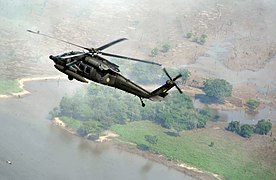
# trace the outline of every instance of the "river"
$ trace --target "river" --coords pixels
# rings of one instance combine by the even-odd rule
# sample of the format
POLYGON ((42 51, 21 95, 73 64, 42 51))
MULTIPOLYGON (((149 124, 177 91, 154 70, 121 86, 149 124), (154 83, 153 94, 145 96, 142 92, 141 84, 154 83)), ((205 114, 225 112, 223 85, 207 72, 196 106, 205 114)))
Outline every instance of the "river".
POLYGON ((47 118, 48 113, 53 107, 57 106, 60 100, 65 93, 70 94, 76 90, 81 84, 77 82, 51 80, 37 81, 28 82, 26 89, 32 93, 25 97, 18 98, 0 99, 0 110, 0 177, 1 180, 32 179, 98 179, 96 180, 107 179, 118 180, 124 179, 141 180, 154 179, 163 180, 172 179, 176 180, 181 179, 193 179, 191 177, 172 169, 134 154, 129 153, 118 149, 110 144, 102 143, 96 143, 73 135, 59 128, 51 123, 47 118), (6 163, 6 160, 10 160, 12 164, 6 163))

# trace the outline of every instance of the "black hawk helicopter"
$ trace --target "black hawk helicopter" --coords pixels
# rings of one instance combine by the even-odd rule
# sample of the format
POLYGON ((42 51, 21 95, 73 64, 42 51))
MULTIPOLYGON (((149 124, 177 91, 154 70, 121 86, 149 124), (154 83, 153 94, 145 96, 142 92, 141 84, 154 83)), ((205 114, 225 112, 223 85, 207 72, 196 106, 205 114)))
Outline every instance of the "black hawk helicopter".
POLYGON ((169 94, 167 93, 171 88, 176 87, 181 94, 182 92, 175 82, 179 78, 183 75, 180 74, 174 78, 169 75, 165 68, 163 68, 164 72, 168 76, 169 80, 162 86, 151 92, 148 91, 136 84, 120 74, 119 66, 113 63, 102 57, 102 56, 106 56, 113 57, 135 61, 161 66, 162 65, 154 62, 123 56, 104 52, 101 51, 107 48, 125 40, 128 38, 123 38, 113 41, 95 49, 96 48, 88 48, 60 39, 44 34, 40 33, 39 31, 35 32, 31 30, 27 30, 28 32, 43 36, 57 40, 86 50, 89 52, 73 51, 64 53, 56 56, 50 55, 49 58, 54 61, 55 65, 53 66, 58 70, 67 75, 69 80, 75 79, 81 82, 88 83, 87 79, 91 80, 97 83, 114 87, 137 96, 139 97, 143 107, 145 106, 142 98, 149 99, 154 101, 163 99, 169 94))

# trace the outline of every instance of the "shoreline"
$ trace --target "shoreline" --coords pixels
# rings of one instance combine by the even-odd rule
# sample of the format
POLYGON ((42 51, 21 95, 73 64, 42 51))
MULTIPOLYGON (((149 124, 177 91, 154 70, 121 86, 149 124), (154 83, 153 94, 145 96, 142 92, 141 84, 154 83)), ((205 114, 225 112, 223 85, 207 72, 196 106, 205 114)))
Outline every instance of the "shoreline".
POLYGON ((113 139, 119 136, 115 133, 114 132, 109 130, 105 131, 103 136, 101 136, 97 139, 95 141, 91 140, 86 137, 82 137, 78 135, 75 131, 69 128, 68 127, 59 117, 56 117, 51 121, 53 125, 57 126, 62 129, 71 134, 79 137, 80 138, 84 138, 96 143, 109 143, 116 146, 117 149, 128 152, 132 154, 135 154, 144 158, 155 162, 163 165, 169 168, 172 168, 180 172, 188 175, 194 178, 198 179, 207 180, 211 180, 215 179, 219 180, 223 179, 220 176, 220 175, 206 171, 201 170, 195 167, 193 167, 183 162, 172 161, 168 160, 165 156, 159 154, 155 154, 151 152, 147 151, 142 151, 138 149, 137 150, 136 144, 131 143, 129 142, 125 142, 118 139, 113 139))
POLYGON ((215 179, 219 180, 223 179, 220 176, 220 175, 206 171, 204 171, 186 164, 186 163, 168 160, 167 158, 162 155, 151 153, 153 152, 142 151, 136 148, 136 144, 132 144, 128 142, 125 142, 117 140, 114 140, 109 142, 116 146, 116 148, 121 150, 124 151, 140 156, 155 162, 163 165, 169 168, 171 168, 197 179, 207 180, 211 180, 215 179))
POLYGON ((20 92, 14 93, 13 92, 9 94, 0 94, 0 99, 9 98, 19 97, 19 98, 23 96, 25 96, 32 93, 29 92, 29 91, 24 88, 26 82, 37 81, 44 81, 51 80, 62 79, 60 80, 66 79, 66 78, 59 76, 47 76, 43 77, 34 77, 26 78, 22 78, 18 80, 17 79, 18 86, 21 90, 20 92))

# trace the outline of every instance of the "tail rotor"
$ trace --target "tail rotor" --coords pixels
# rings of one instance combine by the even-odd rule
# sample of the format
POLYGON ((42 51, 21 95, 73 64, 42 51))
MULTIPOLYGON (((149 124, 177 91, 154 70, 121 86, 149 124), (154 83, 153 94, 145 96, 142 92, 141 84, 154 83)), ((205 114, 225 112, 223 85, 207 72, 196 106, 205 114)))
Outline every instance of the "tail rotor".
POLYGON ((173 84, 177 89, 179 92, 180 93, 182 94, 183 92, 182 91, 175 82, 175 81, 181 77, 183 76, 180 74, 176 76, 176 77, 172 79, 171 77, 165 68, 163 68, 163 70, 170 80, 170 83, 174 83, 173 84))

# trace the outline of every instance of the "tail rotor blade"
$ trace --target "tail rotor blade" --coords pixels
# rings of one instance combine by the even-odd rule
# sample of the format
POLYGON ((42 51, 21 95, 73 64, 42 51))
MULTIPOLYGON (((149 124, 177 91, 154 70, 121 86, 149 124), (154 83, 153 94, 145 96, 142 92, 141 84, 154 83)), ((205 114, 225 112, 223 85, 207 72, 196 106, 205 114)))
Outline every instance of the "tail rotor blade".
POLYGON ((180 74, 174 78, 173 81, 177 80, 179 78, 183 76, 180 74))
POLYGON ((175 84, 175 86, 178 90, 181 95, 183 93, 181 89, 175 84))
POLYGON ((166 69, 164 67, 163 70, 170 80, 173 81, 173 80, 169 74, 168 73, 166 69))

